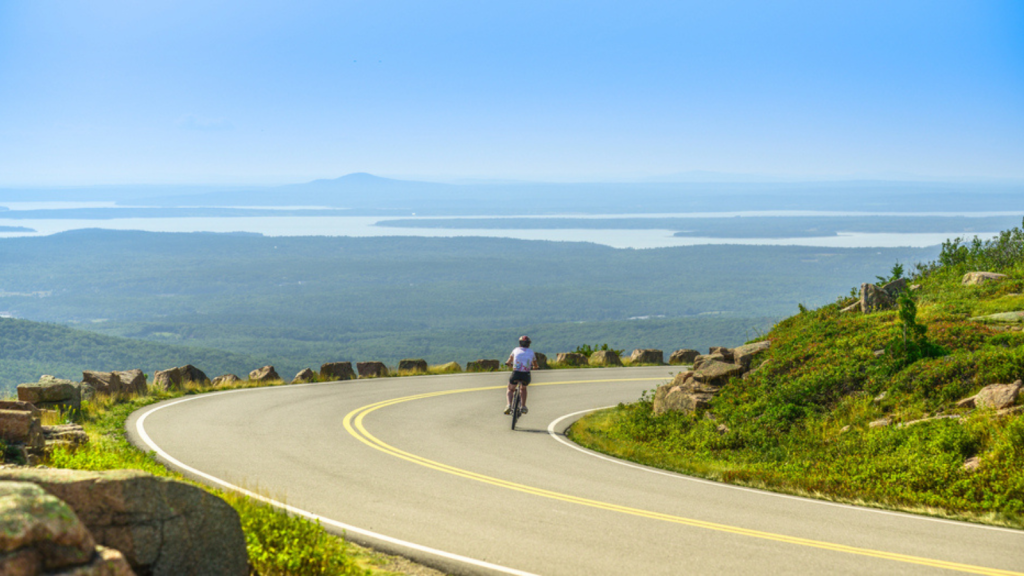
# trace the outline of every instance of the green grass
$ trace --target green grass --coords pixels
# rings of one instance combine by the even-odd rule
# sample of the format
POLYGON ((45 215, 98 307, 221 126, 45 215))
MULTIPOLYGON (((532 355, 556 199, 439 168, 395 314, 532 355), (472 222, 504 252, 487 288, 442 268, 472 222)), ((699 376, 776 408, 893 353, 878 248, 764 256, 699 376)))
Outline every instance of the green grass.
MULTIPOLYGON (((782 320, 766 336, 773 346, 755 362, 767 361, 763 368, 724 387, 706 413, 653 415, 651 394, 646 394, 637 402, 591 415, 574 425, 569 435, 580 444, 629 460, 717 480, 842 501, 1024 528, 1024 413, 998 415, 993 411, 956 408, 956 402, 989 384, 1011 382, 1024 377, 1024 334, 1010 327, 971 322, 969 317, 1024 309, 1024 263, 1021 258, 995 259, 985 252, 997 248, 1003 253, 1019 254, 1018 245, 1008 247, 1005 233, 1001 246, 998 240, 946 264, 922 267, 916 292, 917 322, 927 329, 915 349, 903 344, 908 319, 895 310, 867 314, 838 312, 848 298, 782 320), (977 286, 962 286, 963 273, 980 269, 1005 273, 1010 278, 977 286), (959 416, 907 426, 899 424, 935 416, 959 416), (963 468, 966 459, 979 457, 980 467, 972 471, 963 468), (893 425, 869 428, 869 423, 885 418, 893 425)), ((1008 240, 1024 241, 1019 230, 1008 240)))
MULTIPOLYGON (((224 499, 239 513, 246 538, 249 560, 262 576, 302 575, 343 576, 385 576, 396 573, 387 568, 396 563, 393 558, 352 544, 327 532, 319 524, 284 512, 261 502, 233 493, 221 492, 193 482, 166 468, 156 460, 153 454, 141 451, 129 443, 125 434, 125 421, 132 412, 151 404, 180 396, 208 391, 268 385, 242 381, 233 386, 211 388, 189 384, 184 391, 170 393, 151 386, 149 396, 119 400, 103 397, 84 403, 81 415, 77 418, 90 436, 90 442, 76 450, 56 449, 46 464, 53 467, 86 470, 134 469, 196 485, 224 499)), ((282 385, 278 382, 269 385, 282 385)))

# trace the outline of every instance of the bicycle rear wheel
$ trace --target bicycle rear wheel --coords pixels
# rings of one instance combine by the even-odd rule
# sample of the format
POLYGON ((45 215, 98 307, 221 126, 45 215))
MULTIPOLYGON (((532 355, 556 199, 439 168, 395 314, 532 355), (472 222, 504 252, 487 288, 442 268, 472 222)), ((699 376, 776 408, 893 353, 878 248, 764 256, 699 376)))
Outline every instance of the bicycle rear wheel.
POLYGON ((520 390, 521 385, 517 385, 513 393, 511 406, 512 408, 512 414, 511 429, 514 430, 518 419, 521 413, 520 390))

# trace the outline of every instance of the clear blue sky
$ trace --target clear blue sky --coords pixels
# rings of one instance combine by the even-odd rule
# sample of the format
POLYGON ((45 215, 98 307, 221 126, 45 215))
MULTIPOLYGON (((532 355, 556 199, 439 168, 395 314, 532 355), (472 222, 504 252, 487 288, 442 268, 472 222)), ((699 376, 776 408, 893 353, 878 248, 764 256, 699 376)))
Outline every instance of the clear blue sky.
POLYGON ((392 177, 593 180, 653 177, 696 170, 805 178, 908 175, 943 178, 1024 178, 1024 1, 731 1, 699 2, 417 1, 233 2, 206 0, 86 1, 7 0, 0 2, 0 185, 135 183, 279 183, 336 177, 359 170, 392 177))

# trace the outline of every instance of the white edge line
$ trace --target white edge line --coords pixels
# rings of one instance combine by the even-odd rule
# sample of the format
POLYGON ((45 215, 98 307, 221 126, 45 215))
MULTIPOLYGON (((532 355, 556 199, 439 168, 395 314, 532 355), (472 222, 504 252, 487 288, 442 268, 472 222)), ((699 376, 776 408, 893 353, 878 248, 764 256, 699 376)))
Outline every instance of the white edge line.
POLYGON ((566 446, 585 454, 599 459, 646 472, 717 487, 753 493, 826 506, 838 507, 857 511, 894 516, 915 520, 920 520, 973 528, 1020 534, 1021 530, 944 519, 901 512, 897 512, 826 501, 734 485, 685 475, 640 465, 605 455, 582 447, 566 439, 564 432, 555 432, 562 421, 584 414, 614 407, 613 405, 574 412, 560 417, 550 423, 547 428, 548 434, 557 441, 566 446))
MULTIPOLYGON (((136 422, 136 429, 142 441, 158 455, 174 466, 204 479, 210 482, 253 499, 258 500, 293 514, 350 532, 458 562, 517 576, 539 576, 535 574, 451 553, 406 541, 347 524, 309 512, 263 496, 191 467, 174 458, 160 448, 145 431, 144 424, 146 417, 158 411, 188 401, 234 392, 277 389, 276 387, 235 390, 199 395, 156 406, 144 412, 136 422)), ((291 385, 289 389, 301 386, 291 385)))

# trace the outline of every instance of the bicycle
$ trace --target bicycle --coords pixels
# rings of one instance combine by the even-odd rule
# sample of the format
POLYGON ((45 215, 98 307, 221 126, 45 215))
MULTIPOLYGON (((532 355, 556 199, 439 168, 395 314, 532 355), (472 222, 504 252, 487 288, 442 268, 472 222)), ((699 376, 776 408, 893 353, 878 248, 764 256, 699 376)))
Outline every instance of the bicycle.
POLYGON ((515 390, 514 388, 511 405, 511 414, 512 418, 511 425, 511 429, 514 430, 517 422, 522 412, 521 394, 523 383, 517 380, 515 390))

